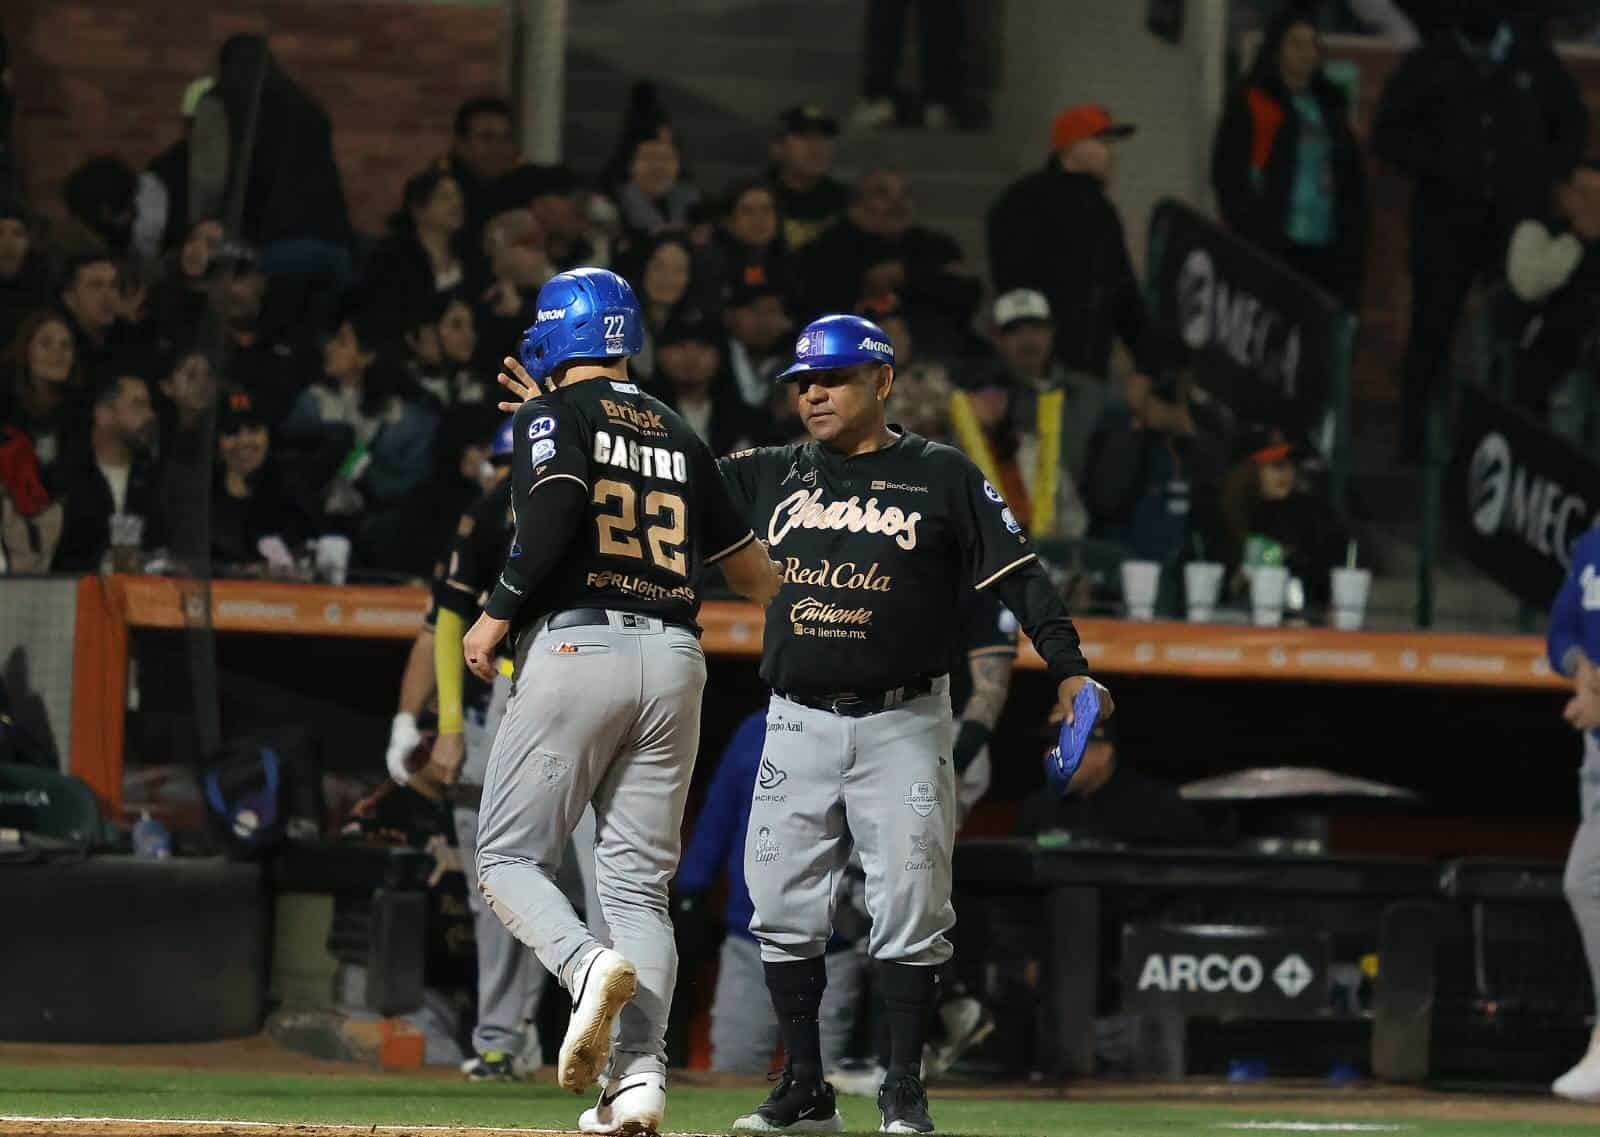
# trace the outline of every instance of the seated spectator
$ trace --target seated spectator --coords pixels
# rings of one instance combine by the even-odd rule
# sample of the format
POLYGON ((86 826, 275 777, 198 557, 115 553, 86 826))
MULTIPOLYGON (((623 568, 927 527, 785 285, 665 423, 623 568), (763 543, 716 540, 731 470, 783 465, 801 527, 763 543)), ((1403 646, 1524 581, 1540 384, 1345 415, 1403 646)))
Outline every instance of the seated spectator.
POLYGON ((655 372, 654 339, 675 314, 694 301, 694 252, 686 234, 665 230, 644 245, 639 267, 631 278, 637 282, 638 295, 644 320, 644 347, 629 366, 636 367, 639 374, 648 380, 655 372))
POLYGON ((117 260, 128 253, 134 225, 137 174, 122 158, 106 155, 86 160, 69 174, 63 187, 63 197, 69 215, 52 228, 52 243, 58 257, 66 262, 95 254, 117 260))
POLYGON ((191 226, 181 244, 164 258, 160 280, 156 288, 153 317, 156 323, 158 342, 164 348, 193 338, 205 317, 208 299, 208 271, 211 259, 222 242, 224 233, 221 223, 214 219, 204 219, 191 226))
POLYGON ((1066 368, 1100 378, 1107 377, 1113 343, 1118 339, 1137 357, 1147 320, 1144 303, 1128 252, 1122 221, 1106 190, 1115 169, 1115 143, 1132 135, 1134 127, 1116 123, 1102 105, 1082 105, 1066 108, 1056 118, 1052 129, 1053 150, 1044 167, 1009 185, 989 209, 986 225, 992 282, 998 294, 1026 288, 1046 296, 1055 322, 1055 353, 1066 368))
POLYGON ((803 316, 824 312, 850 312, 864 299, 892 294, 899 296, 914 330, 922 336, 931 352, 951 347, 942 341, 951 337, 963 339, 981 295, 981 284, 963 262, 960 247, 951 236, 916 224, 912 200, 903 172, 881 167, 867 171, 856 183, 847 215, 809 244, 799 266, 806 290, 803 316))
POLYGON ((9 344, 23 320, 28 314, 50 303, 49 272, 46 255, 35 244, 26 216, 19 204, 0 201, 0 343, 9 344))
POLYGON ((1600 333, 1600 164, 1582 164, 1556 188, 1550 216, 1523 220, 1511 234, 1506 275, 1511 293, 1522 305, 1516 383, 1517 400, 1542 420, 1552 409, 1552 399, 1569 372, 1583 364, 1597 364, 1596 338, 1600 333))
POLYGON ((37 309, 23 320, 4 355, 4 378, 0 385, 0 423, 14 427, 26 437, 33 452, 44 487, 53 498, 62 490, 64 457, 79 445, 88 431, 88 413, 83 401, 84 382, 77 361, 75 342, 65 319, 53 309, 37 309))
POLYGON ((299 395, 280 432, 287 442, 313 451, 302 472, 317 512, 333 518, 349 518, 371 507, 391 503, 426 479, 431 469, 437 418, 419 397, 406 391, 389 365, 380 363, 380 336, 370 316, 348 315, 323 348, 323 374, 299 395))
MULTIPOLYGON (((61 537, 53 563, 55 572, 94 573, 114 565, 108 558, 114 547, 151 551, 165 545, 165 531, 154 461, 156 418, 147 383, 140 375, 123 373, 103 380, 96 387, 91 406, 92 420, 86 446, 67 459, 63 479, 65 512, 61 537)), ((118 571, 128 571, 137 561, 114 563, 118 571)))
POLYGON ((793 296, 797 290, 792 257, 782 239, 776 195, 770 184, 762 179, 744 179, 732 186, 722 201, 717 225, 710 243, 702 255, 705 265, 702 275, 709 294, 719 295, 738 286, 756 284, 773 287, 786 296, 793 296))
POLYGON ((653 392, 684 419, 715 455, 721 456, 771 441, 770 431, 763 415, 743 404, 732 381, 720 372, 719 330, 711 320, 693 312, 684 312, 673 318, 656 338, 657 369, 653 392))
POLYGON ((1229 591, 1237 597, 1248 593, 1248 570, 1258 563, 1284 564, 1301 589, 1290 588, 1291 598, 1302 597, 1305 604, 1289 604, 1291 610, 1307 606, 1325 610, 1331 594, 1330 570, 1344 563, 1350 532, 1330 503, 1299 485, 1293 447, 1277 428, 1256 427, 1243 432, 1234 452, 1234 463, 1223 483, 1219 512, 1223 526, 1215 557, 1228 567, 1229 591))
POLYGON ((426 307, 438 294, 462 288, 467 277, 459 238, 464 221, 464 201, 459 187, 451 175, 432 168, 409 179, 404 188, 402 209, 390 218, 390 236, 374 250, 364 271, 369 308, 403 322, 409 315, 426 307))
POLYGON ((723 318, 727 333, 726 342, 728 365, 740 398, 750 407, 763 407, 770 402, 775 376, 790 362, 790 335, 794 328, 783 297, 773 284, 758 274, 756 279, 735 282, 726 296, 723 318))
POLYGON ((1137 373, 1128 377, 1126 402, 1109 400, 1090 437, 1081 490, 1091 520, 1090 535, 1120 542, 1137 558, 1167 563, 1177 561, 1189 548, 1194 498, 1218 484, 1217 440, 1198 432, 1189 401, 1190 376, 1177 364, 1159 369, 1156 378, 1137 373))
POLYGON ((1088 528, 1088 518, 1076 482, 1059 455, 1059 435, 1048 429, 1053 423, 1026 419, 1018 412, 1019 392, 1015 379, 1005 366, 996 362, 971 370, 967 389, 957 389, 951 397, 950 418, 954 440, 999 491, 1018 520, 1035 540, 1082 537, 1088 528))
POLYGON ((436 164, 434 168, 449 174, 463 196, 464 214, 460 238, 463 247, 470 250, 479 248, 483 228, 499 208, 500 195, 499 182, 511 170, 517 159, 517 146, 514 134, 512 108, 505 99, 497 96, 480 96, 463 101, 454 114, 450 152, 436 164))
POLYGON ((157 400, 158 437, 163 460, 198 453, 206 440, 206 416, 217 401, 217 381, 210 362, 203 351, 187 345, 176 352, 158 384, 160 396, 157 400))
POLYGON ((127 347, 131 337, 130 329, 120 321, 119 273, 116 264, 105 254, 88 253, 69 262, 64 270, 59 295, 62 312, 73 334, 79 363, 91 382, 97 382, 108 369, 116 366, 118 352, 127 347))
POLYGON ((52 501, 43 483, 31 441, 18 427, 0 421, 0 575, 48 572, 60 536, 63 512, 60 500, 52 501))
MULTIPOLYGON (((268 557, 262 549, 263 540, 277 537, 291 554, 311 535, 310 522, 294 501, 272 452, 270 429, 245 392, 231 390, 221 401, 216 424, 218 462, 211 499, 212 558, 221 565, 268 567, 268 557)), ((286 567, 275 558, 272 568, 281 571, 286 567)))
POLYGON ((543 245, 543 235, 538 224, 528 210, 519 208, 496 214, 483 229, 483 251, 492 279, 474 308, 474 321, 478 334, 478 365, 485 371, 497 371, 503 358, 514 353, 526 329, 535 323, 537 291, 554 272, 543 245))
POLYGON ((258 252, 246 243, 229 241, 220 246, 211 257, 206 273, 211 305, 215 308, 221 327, 220 373, 229 387, 249 394, 254 411, 276 432, 305 385, 300 376, 295 354, 289 344, 264 330, 261 322, 267 283, 258 252))
POLYGON ((1047 298, 1033 290, 1015 290, 997 297, 993 306, 994 346, 1012 379, 1015 401, 1014 412, 1021 422, 1034 424, 1026 430, 1042 439, 1054 435, 1059 440, 1049 445, 1058 451, 1059 461, 1077 484, 1082 484, 1089 437, 1107 400, 1105 384, 1082 373, 1066 370, 1054 353, 1054 326, 1047 298))
POLYGON ((1227 101, 1212 149, 1212 181, 1226 225, 1353 308, 1359 289, 1365 244, 1366 218, 1364 156, 1352 131, 1345 96, 1323 73, 1324 49, 1315 23, 1299 8, 1287 7, 1267 25, 1251 71, 1227 101))
POLYGON ((552 273, 579 267, 606 267, 610 262, 610 245, 591 225, 583 206, 583 198, 576 178, 566 166, 525 164, 510 171, 497 184, 495 198, 502 209, 527 209, 539 225, 545 254, 550 260, 552 273))
POLYGON ((926 438, 943 442, 951 442, 950 407, 953 389, 947 368, 941 363, 921 357, 917 352, 918 344, 896 296, 889 295, 864 302, 857 310, 879 325, 889 336, 894 348, 896 362, 890 409, 895 423, 926 438))
POLYGON ((695 210, 701 199, 700 191, 683 177, 682 161, 677 141, 670 125, 662 124, 655 133, 632 140, 625 150, 625 178, 614 190, 624 245, 635 246, 665 229, 687 229, 695 219, 695 210))
POLYGON ((830 176, 838 131, 837 120, 815 105, 790 106, 779 117, 779 130, 770 147, 773 164, 766 175, 777 196, 784 242, 791 251, 799 251, 845 214, 851 196, 848 186, 830 176))
MULTIPOLYGON (((458 293, 446 293, 435 297, 418 312, 404 339, 412 354, 407 366, 412 380, 433 402, 439 411, 458 405, 478 406, 493 402, 494 384, 476 365, 477 337, 472 309, 458 293)), ((516 351, 513 345, 501 352, 501 356, 516 351)))

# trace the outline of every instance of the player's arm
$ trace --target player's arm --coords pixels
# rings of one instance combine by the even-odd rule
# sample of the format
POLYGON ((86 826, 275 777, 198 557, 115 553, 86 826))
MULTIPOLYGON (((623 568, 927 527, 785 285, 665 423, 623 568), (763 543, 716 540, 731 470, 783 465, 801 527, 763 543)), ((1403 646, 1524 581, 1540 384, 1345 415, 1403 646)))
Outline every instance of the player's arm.
POLYGON ((781 584, 780 575, 765 546, 758 542, 745 516, 749 498, 728 480, 727 466, 733 459, 716 462, 703 445, 696 445, 696 480, 703 505, 702 516, 705 520, 705 567, 721 567, 730 589, 764 607, 776 595, 781 584))
POLYGON ((973 591, 964 607, 968 620, 963 639, 972 691, 960 712, 953 758, 958 775, 963 773, 988 743, 1008 697, 1017 648, 1016 623, 1001 607, 991 591, 973 591))
MULTIPOLYGON (((963 456, 964 480, 962 499, 956 504, 957 531, 969 557, 975 588, 989 591, 1018 618, 1057 686, 1058 700, 1050 718, 1073 720, 1072 701, 1082 687, 1092 683, 1076 630, 1063 601, 998 491, 988 484, 975 466, 963 456)), ((1101 714, 1108 718, 1114 711, 1114 702, 1101 686, 1101 714)))
POLYGON ((522 603, 564 555, 586 512, 589 498, 586 449, 580 444, 580 428, 570 410, 557 409, 537 400, 523 405, 514 419, 513 488, 511 497, 516 529, 503 568, 481 616, 464 639, 464 655, 468 667, 483 680, 492 682, 494 652, 522 603))
POLYGON ((431 610, 412 645, 402 675, 397 712, 392 720, 390 737, 386 755, 386 766, 391 777, 399 784, 405 785, 409 778, 405 763, 406 759, 422 739, 416 722, 434 691, 434 668, 432 663, 435 640, 434 614, 431 610))

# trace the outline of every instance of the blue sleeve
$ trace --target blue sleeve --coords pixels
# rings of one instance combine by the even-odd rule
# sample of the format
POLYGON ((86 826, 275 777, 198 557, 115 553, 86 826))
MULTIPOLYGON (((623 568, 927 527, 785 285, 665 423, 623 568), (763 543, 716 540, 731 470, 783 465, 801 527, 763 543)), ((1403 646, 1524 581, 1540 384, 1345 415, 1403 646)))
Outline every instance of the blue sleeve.
POLYGON ((736 832, 741 814, 741 796, 748 797, 759 762, 765 735, 765 713, 757 712, 746 719, 737 729, 722 756, 695 824, 690 843, 680 863, 675 886, 681 892, 701 892, 711 889, 720 874, 735 840, 741 840, 744 834, 736 832))
POLYGON ((1550 614, 1547 635, 1547 651, 1551 667, 1556 673, 1570 677, 1572 671, 1565 662, 1567 656, 1574 647, 1584 651, 1583 637, 1580 576, 1584 567, 1600 559, 1600 539, 1592 532, 1574 545, 1568 574, 1556 596, 1550 614))

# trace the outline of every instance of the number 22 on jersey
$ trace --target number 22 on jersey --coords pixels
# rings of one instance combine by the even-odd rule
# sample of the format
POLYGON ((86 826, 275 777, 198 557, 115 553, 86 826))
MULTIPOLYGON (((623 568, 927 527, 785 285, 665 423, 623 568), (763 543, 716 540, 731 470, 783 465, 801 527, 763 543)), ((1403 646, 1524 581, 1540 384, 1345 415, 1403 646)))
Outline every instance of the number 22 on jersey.
POLYGON ((683 551, 686 534, 686 504, 679 494, 662 490, 651 490, 644 495, 643 511, 646 522, 640 541, 637 493, 635 486, 608 478, 595 482, 592 501, 599 509, 595 516, 599 552, 604 555, 639 560, 646 560, 645 547, 649 550, 648 561, 657 567, 686 580, 689 574, 687 558, 683 551))

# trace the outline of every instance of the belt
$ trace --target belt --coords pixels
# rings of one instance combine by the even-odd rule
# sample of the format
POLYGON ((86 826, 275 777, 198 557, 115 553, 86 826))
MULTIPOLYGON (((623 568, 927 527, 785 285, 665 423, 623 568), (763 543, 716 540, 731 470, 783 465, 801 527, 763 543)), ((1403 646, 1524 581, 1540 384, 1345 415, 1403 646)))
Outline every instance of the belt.
POLYGON ((930 693, 934 688, 934 679, 921 678, 902 686, 874 691, 815 693, 775 690, 779 696, 797 704, 847 717, 862 717, 896 707, 911 699, 930 693))
POLYGON ((555 613, 547 621, 547 628, 554 630, 588 626, 608 626, 610 622, 607 611, 601 608, 574 608, 555 613))

